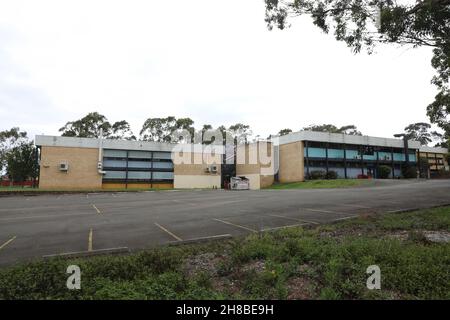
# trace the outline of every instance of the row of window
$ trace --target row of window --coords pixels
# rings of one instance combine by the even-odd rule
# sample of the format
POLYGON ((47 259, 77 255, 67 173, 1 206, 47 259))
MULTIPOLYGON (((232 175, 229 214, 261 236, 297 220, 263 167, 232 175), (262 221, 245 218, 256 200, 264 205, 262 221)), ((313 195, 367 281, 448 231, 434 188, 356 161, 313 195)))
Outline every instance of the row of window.
MULTIPOLYGON (((347 162, 345 167, 343 162, 329 162, 328 166, 330 170, 333 170, 333 168, 345 168, 343 167, 352 168, 365 168, 369 167, 370 168, 374 168, 375 166, 374 165, 370 166, 369 166, 365 163, 361 164, 361 162, 347 162)), ((308 165, 310 169, 311 168, 315 167, 326 168, 326 161, 320 160, 311 160, 307 162, 309 163, 305 163, 305 169, 308 165)), ((401 164, 396 163, 394 166, 396 168, 401 168, 401 164)), ((388 167, 391 167, 390 163, 388 167)))
POLYGON ((174 175, 173 172, 154 172, 132 171, 128 171, 128 177, 127 172, 123 171, 106 171, 106 174, 104 175, 104 179, 109 179, 116 180, 114 179, 123 180, 127 179, 132 180, 173 180, 174 175))
MULTIPOLYGON (((376 168, 347 168, 347 171, 343 168, 332 167, 334 168, 329 168, 329 170, 335 171, 337 174, 338 178, 358 178, 361 174, 370 175, 374 177, 378 176, 377 175, 377 171, 376 168)), ((400 177, 401 175, 401 168, 399 167, 395 167, 394 170, 394 177, 400 177)), ((321 171, 325 171, 325 169, 326 168, 317 166, 318 167, 310 167, 309 170, 310 173, 317 170, 321 171)), ((306 167, 304 173, 306 177, 308 173, 308 171, 306 167)), ((391 172, 391 176, 392 178, 392 174, 391 172)))
MULTIPOLYGON (((391 161, 393 156, 393 161, 406 161, 405 153, 396 153, 392 154, 391 152, 374 152, 373 155, 364 154, 363 157, 364 160, 372 160, 376 161, 378 155, 378 160, 385 161, 391 161)), ((346 159, 355 159, 353 160, 361 159, 361 153, 357 150, 349 150, 337 149, 328 149, 328 158, 333 159, 344 159, 344 155, 346 159)), ((317 148, 309 147, 305 149, 305 157, 306 155, 310 158, 327 158, 327 150, 323 148, 317 148)), ((416 161, 416 153, 409 153, 409 161, 414 162, 416 161)))
POLYGON ((164 159, 171 160, 172 156, 171 152, 149 151, 135 151, 119 150, 115 150, 105 149, 103 152, 103 156, 106 158, 110 157, 113 158, 121 158, 126 159, 127 157, 130 159, 164 159))
MULTIPOLYGON (((370 154, 376 151, 390 153, 393 151, 395 153, 402 153, 404 149, 402 148, 397 148, 377 146, 353 145, 355 144, 345 144, 345 149, 348 150, 360 151, 360 150, 366 154, 370 153, 370 154)), ((309 146, 307 147, 327 149, 325 148, 331 149, 344 150, 344 144, 335 143, 319 142, 309 141, 305 143, 309 146)), ((409 149, 410 152, 416 152, 412 149, 409 149)))
POLYGON ((103 155, 103 166, 106 173, 103 178, 104 180, 117 181, 161 181, 169 181, 174 179, 173 164, 171 157, 171 152, 150 151, 114 150, 105 149, 103 155))
POLYGON ((126 168, 128 163, 128 168, 137 168, 148 169, 152 168, 157 169, 173 169, 173 164, 172 162, 152 161, 138 161, 124 160, 120 160, 104 159, 103 164, 104 167, 115 168, 126 168))

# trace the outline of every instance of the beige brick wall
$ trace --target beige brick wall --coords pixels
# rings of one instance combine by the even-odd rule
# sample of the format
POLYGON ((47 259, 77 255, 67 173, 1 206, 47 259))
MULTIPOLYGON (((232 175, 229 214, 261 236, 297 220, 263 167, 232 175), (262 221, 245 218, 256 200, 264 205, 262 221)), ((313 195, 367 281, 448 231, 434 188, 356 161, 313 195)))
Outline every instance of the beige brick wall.
POLYGON ((182 156, 185 163, 179 163, 181 158, 177 159, 174 159, 174 175, 206 175, 204 176, 216 175, 221 176, 221 156, 223 156, 219 154, 213 155, 209 154, 193 153, 186 153, 182 156), (217 173, 214 174, 206 172, 206 168, 210 167, 212 165, 217 165, 217 173))
POLYGON ((97 172, 98 149, 88 148, 54 147, 48 146, 42 146, 41 151, 40 176, 39 187, 47 189, 102 189, 102 176, 97 172), (67 162, 69 166, 69 170, 65 172, 59 170, 59 166, 61 162, 67 162))
POLYGON ((280 160, 279 167, 279 179, 281 183, 290 182, 296 182, 304 180, 304 146, 302 141, 281 145, 280 144, 279 156, 280 160))
POLYGON ((274 174, 266 175, 262 174, 262 168, 266 168, 269 173, 272 164, 273 158, 271 158, 270 164, 262 164, 260 156, 261 156, 262 147, 266 146, 267 150, 262 154, 263 156, 272 157, 271 150, 271 144, 258 144, 254 143, 252 144, 242 145, 238 146, 237 151, 237 155, 236 172, 237 176, 245 176, 250 179, 250 185, 251 189, 258 189, 262 188, 267 187, 273 184, 274 180, 274 174))
POLYGON ((271 186, 274 182, 274 176, 272 175, 261 175, 260 178, 260 186, 261 188, 265 188, 271 186))

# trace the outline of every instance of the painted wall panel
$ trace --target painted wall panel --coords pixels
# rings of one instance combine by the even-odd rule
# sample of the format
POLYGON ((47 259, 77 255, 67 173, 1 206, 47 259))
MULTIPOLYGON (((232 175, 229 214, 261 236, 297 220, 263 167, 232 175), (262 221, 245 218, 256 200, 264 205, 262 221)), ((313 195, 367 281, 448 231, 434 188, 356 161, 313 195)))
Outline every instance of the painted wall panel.
POLYGON ((220 188, 221 184, 221 180, 220 176, 205 175, 199 176, 201 175, 174 175, 174 187, 183 189, 198 188, 220 188))

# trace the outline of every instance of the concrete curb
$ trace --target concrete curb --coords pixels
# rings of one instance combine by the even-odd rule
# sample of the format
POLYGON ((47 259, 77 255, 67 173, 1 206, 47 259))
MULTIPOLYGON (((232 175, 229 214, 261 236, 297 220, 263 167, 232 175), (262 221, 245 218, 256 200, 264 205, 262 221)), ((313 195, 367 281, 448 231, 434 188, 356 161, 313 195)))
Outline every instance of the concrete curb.
POLYGON ((86 257, 99 255, 110 254, 114 254, 129 253, 130 249, 127 247, 118 247, 118 248, 96 249, 98 250, 86 251, 72 252, 56 254, 47 255, 41 256, 45 259, 49 259, 57 257, 67 258, 82 257, 86 257))
POLYGON ((169 246, 175 246, 187 244, 203 243, 216 240, 230 239, 234 237, 230 234, 223 234, 225 235, 221 235, 213 236, 196 238, 178 241, 172 241, 166 244, 169 246))

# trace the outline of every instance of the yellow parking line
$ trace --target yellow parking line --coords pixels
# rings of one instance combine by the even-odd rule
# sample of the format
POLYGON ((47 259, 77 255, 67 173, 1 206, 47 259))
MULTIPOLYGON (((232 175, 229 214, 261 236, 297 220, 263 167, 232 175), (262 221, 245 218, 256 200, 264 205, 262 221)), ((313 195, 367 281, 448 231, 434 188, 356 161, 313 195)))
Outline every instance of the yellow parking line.
POLYGON ((159 224, 155 222, 155 225, 167 233, 178 241, 183 241, 182 239, 173 233, 171 232, 167 229, 159 224))
POLYGON ((7 245, 16 239, 16 236, 13 237, 0 246, 0 250, 7 246, 7 245))
POLYGON ((253 232, 257 232, 256 230, 243 226, 229 222, 230 221, 226 221, 219 219, 213 219, 213 220, 224 223, 225 224, 226 224, 239 228, 249 231, 253 232))
POLYGON ((89 234, 88 241, 88 251, 92 251, 93 249, 93 231, 91 227, 89 234))
POLYGON ((93 208, 97 211, 98 214, 101 214, 101 211, 94 205, 96 204, 92 204, 93 208))

